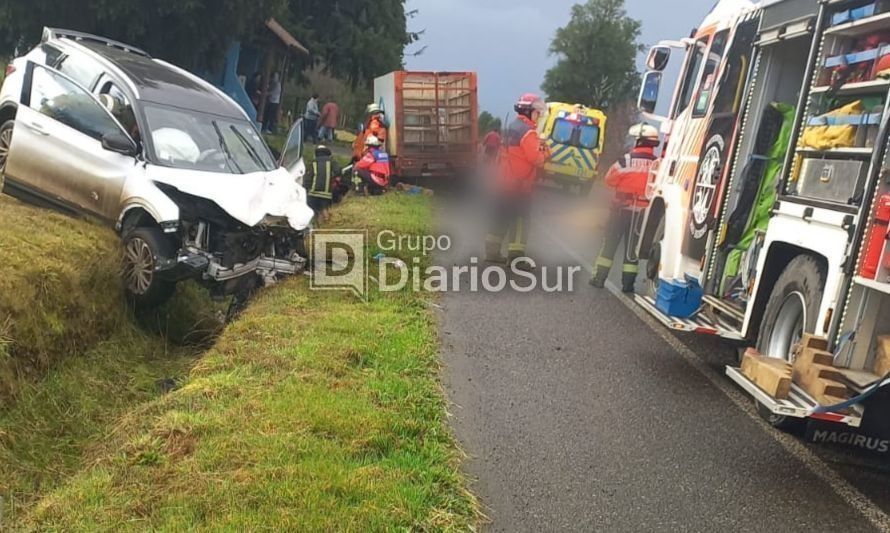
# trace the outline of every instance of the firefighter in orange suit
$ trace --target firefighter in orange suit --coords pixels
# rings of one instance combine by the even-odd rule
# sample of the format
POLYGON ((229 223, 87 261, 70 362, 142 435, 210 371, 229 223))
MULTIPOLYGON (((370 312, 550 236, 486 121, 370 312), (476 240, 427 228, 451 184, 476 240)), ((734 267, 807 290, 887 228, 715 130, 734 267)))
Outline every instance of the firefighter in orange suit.
POLYGON ((381 142, 385 149, 388 136, 388 132, 386 124, 385 114, 378 104, 370 104, 367 110, 369 117, 367 132, 368 135, 372 135, 378 138, 381 142))
POLYGON ((538 135, 537 122, 546 111, 546 104, 542 98, 534 94, 524 94, 514 107, 518 117, 506 129, 499 157, 494 227, 486 240, 486 261, 491 262, 505 262, 502 252, 505 239, 507 243, 508 254, 506 260, 510 261, 526 256, 526 246, 530 229, 531 197, 542 168, 549 157, 549 151, 538 135))
POLYGON ((384 150, 386 150, 388 134, 385 113, 378 104, 372 103, 367 106, 367 119, 361 132, 356 138, 353 144, 353 162, 357 162, 363 157, 365 150, 365 139, 372 136, 379 140, 384 150))
POLYGON ((622 288, 625 293, 632 293, 639 271, 639 260, 633 249, 635 243, 632 235, 637 221, 647 206, 646 192, 650 171, 657 158, 654 152, 660 143, 658 130, 651 125, 642 124, 632 127, 629 134, 636 139, 634 148, 610 168, 605 179, 605 184, 615 190, 611 213, 603 245, 595 265, 595 273, 590 285, 599 288, 603 288, 614 263, 614 257, 619 246, 624 240, 626 249, 622 270, 622 288))

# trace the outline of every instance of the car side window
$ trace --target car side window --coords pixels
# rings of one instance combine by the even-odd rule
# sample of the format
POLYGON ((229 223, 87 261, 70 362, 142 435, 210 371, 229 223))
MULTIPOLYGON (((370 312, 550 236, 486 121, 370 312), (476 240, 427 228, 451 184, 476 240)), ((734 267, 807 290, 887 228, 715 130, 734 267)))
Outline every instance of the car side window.
POLYGON ((88 92, 57 73, 35 64, 33 72, 29 106, 38 112, 97 140, 109 133, 121 133, 120 128, 110 114, 88 92))
POLYGON ((78 54, 69 54, 64 56, 55 68, 78 83, 87 88, 92 89, 96 80, 103 72, 102 66, 91 58, 82 56, 78 54))
POLYGON ((53 67, 56 65, 62 55, 61 51, 53 46, 47 44, 43 44, 40 48, 41 52, 45 53, 44 61, 46 65, 53 67))
POLYGON ((123 91, 112 81, 100 81, 99 88, 100 101, 110 110, 112 114, 130 135, 135 139, 138 135, 138 128, 134 110, 129 99, 123 91))

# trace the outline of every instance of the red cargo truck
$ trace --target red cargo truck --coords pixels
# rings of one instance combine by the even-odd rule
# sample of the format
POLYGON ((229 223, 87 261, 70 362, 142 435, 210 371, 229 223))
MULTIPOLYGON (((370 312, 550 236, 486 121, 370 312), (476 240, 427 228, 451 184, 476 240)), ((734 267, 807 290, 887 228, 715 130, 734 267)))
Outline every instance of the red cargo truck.
POLYGON ((416 72, 396 71, 376 79, 374 85, 375 100, 385 111, 389 126, 387 148, 393 160, 394 174, 399 180, 416 180, 422 178, 456 178, 470 170, 476 161, 478 140, 477 74, 472 72, 416 72))

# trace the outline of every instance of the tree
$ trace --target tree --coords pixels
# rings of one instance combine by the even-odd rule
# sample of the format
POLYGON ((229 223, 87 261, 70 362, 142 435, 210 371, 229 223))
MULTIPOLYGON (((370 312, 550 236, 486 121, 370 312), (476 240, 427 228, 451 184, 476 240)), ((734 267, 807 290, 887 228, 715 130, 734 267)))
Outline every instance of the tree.
POLYGON ((500 118, 496 118, 487 111, 483 111, 479 117, 479 131, 482 136, 492 131, 500 131, 502 128, 502 122, 500 118))
POLYGON ((406 46, 417 40, 422 32, 410 32, 407 27, 407 19, 413 14, 405 12, 405 0, 376 0, 372 3, 365 0, 289 0, 290 24, 305 41, 312 54, 311 62, 315 65, 321 64, 332 75, 349 81, 353 86, 368 85, 377 76, 402 68, 406 46))
POLYGON ((573 6, 570 23, 557 31, 550 48, 550 53, 558 57, 557 64, 547 72, 542 88, 547 94, 550 100, 584 104, 595 108, 606 109, 614 104, 629 100, 639 87, 639 74, 636 68, 636 56, 643 48, 637 43, 641 30, 641 23, 628 17, 624 7, 624 0, 588 0, 583 4, 573 6))
POLYGON ((35 0, 26 2, 19 0, 0 0, 0 25, 4 30, 0 35, 0 54, 9 56, 27 50, 39 40, 42 28, 46 26, 89 32, 138 46, 153 54, 190 69, 200 70, 218 64, 232 42, 248 38, 261 29, 264 21, 273 16, 280 16, 285 12, 287 0, 35 0))

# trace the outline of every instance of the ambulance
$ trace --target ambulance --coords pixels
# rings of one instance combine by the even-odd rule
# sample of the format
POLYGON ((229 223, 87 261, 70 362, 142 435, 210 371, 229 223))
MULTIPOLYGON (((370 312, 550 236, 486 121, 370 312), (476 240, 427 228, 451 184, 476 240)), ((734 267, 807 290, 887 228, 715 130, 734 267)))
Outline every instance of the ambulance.
POLYGON ((732 363, 726 375, 752 396, 765 420, 781 428, 805 424, 809 440, 842 443, 887 453, 890 358, 890 168, 886 162, 890 142, 890 3, 883 0, 774 0, 768 1, 720 0, 691 37, 661 43, 650 50, 638 105, 645 119, 659 123, 665 138, 660 160, 651 174, 648 192, 651 201, 639 231, 636 253, 648 260, 645 290, 639 290, 635 301, 672 330, 717 335, 772 358, 793 361, 805 336, 823 340, 848 393, 826 406, 795 383, 781 400, 769 395, 732 363), (669 64, 680 65, 676 82, 667 87, 669 64))
POLYGON ((542 128, 542 133, 551 151, 551 159, 546 163, 545 170, 547 177, 568 189, 574 188, 583 195, 589 194, 597 175, 599 160, 604 147, 607 116, 603 112, 578 104, 548 103, 548 113, 542 128))

